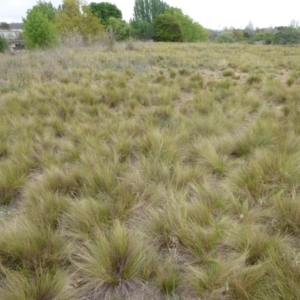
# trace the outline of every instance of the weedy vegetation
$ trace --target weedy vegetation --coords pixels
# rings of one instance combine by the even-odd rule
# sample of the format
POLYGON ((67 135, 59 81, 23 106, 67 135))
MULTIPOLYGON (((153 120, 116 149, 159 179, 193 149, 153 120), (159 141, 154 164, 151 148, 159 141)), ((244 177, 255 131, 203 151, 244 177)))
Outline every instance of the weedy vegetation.
POLYGON ((58 48, 47 50, 23 51, 12 56, 7 53, 1 54, 0 75, 0 299, 5 300, 194 299, 216 300, 267 299, 299 299, 300 291, 300 123, 299 112, 300 90, 300 48, 268 45, 220 44, 116 43, 110 46, 98 43, 68 45, 65 40, 58 48))

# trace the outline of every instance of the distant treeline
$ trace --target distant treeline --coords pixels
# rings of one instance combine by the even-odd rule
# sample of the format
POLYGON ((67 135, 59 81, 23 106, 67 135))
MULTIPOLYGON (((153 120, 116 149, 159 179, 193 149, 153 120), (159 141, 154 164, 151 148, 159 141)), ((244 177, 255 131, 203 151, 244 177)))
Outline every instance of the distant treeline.
POLYGON ((284 45, 291 44, 300 44, 300 28, 297 22, 292 21, 290 26, 284 26, 265 28, 258 28, 254 29, 253 25, 251 22, 247 25, 245 29, 225 28, 221 31, 210 31, 210 40, 220 43, 225 43, 244 42, 253 43, 276 44, 280 44, 284 45))
POLYGON ((251 22, 243 29, 225 28, 221 31, 215 31, 205 28, 187 15, 179 8, 173 7, 161 0, 135 0, 133 11, 133 17, 128 23, 124 20, 120 9, 114 4, 107 2, 97 3, 93 2, 87 5, 83 0, 63 0, 62 6, 54 7, 52 3, 39 0, 36 5, 29 9, 22 23, 0 23, 0 29, 23 29, 23 37, 27 48, 52 47, 65 37, 74 34, 81 37, 84 42, 92 40, 97 37, 105 35, 111 40, 121 41, 129 39, 148 40, 163 42, 194 42, 209 41, 221 43, 229 43, 240 42, 272 44, 300 44, 300 29, 297 21, 292 21, 290 26, 282 26, 273 28, 255 29, 251 22))
POLYGON ((133 17, 128 23, 123 19, 121 10, 116 5, 106 2, 85 4, 85 2, 80 0, 63 0, 63 4, 58 7, 54 7, 51 2, 38 1, 37 4, 27 11, 27 15, 23 20, 24 41, 27 48, 46 47, 54 46, 58 41, 71 34, 75 34, 81 36, 84 41, 89 41, 96 37, 105 34, 111 39, 119 41, 128 39, 149 40, 168 42, 196 42, 208 40, 208 35, 209 31, 202 26, 187 15, 179 8, 169 6, 166 2, 159 0, 135 0, 133 11, 133 17))
POLYGON ((11 23, 1 22, 0 25, 0 29, 5 30, 9 30, 22 29, 22 23, 11 23))

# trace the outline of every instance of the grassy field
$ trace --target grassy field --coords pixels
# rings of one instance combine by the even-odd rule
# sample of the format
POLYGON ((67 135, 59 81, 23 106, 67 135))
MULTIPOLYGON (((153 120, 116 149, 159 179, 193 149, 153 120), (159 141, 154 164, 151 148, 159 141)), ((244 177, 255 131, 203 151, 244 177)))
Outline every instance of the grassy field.
POLYGON ((157 299, 190 300, 257 299, 292 300, 300 297, 300 73, 300 48, 253 45, 127 43, 108 48, 102 45, 69 47, 63 46, 54 50, 25 52, 14 55, 0 55, 0 300, 40 300, 157 299))

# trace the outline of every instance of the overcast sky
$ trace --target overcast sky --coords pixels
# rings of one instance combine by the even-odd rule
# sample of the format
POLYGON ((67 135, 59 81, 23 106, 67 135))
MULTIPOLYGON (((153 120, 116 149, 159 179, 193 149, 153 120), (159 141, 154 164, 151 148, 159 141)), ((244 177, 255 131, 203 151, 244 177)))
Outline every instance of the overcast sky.
MULTIPOLYGON (((225 27, 243 28, 251 21, 255 27, 286 26, 290 25, 291 20, 300 20, 300 0, 287 0, 283 1, 279 0, 250 0, 246 1, 242 0, 205 0, 201 1, 195 0, 165 0, 170 6, 174 6, 182 9, 185 14, 187 14, 206 28, 215 29, 221 29, 225 27)), ((26 11, 36 4, 37 0, 0 0, 0 22, 20 22, 26 15, 26 11)), ((128 21, 133 15, 134 0, 111 0, 100 1, 95 0, 86 2, 109 2, 115 4, 122 12, 124 19, 128 21)), ((52 4, 57 7, 63 0, 51 0, 52 4)))

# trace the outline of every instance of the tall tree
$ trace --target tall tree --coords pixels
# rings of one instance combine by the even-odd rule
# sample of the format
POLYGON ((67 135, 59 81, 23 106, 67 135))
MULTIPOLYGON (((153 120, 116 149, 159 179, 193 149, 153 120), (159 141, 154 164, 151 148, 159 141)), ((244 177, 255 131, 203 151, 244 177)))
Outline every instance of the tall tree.
POLYGON ((178 21, 181 25, 183 36, 183 41, 186 42, 191 42, 204 41, 208 39, 208 34, 206 30, 202 26, 187 15, 184 14, 181 9, 172 7, 170 7, 166 12, 166 14, 169 14, 175 16, 178 21))
POLYGON ((130 23, 133 29, 133 34, 137 39, 145 40, 154 39, 155 35, 153 21, 154 23, 155 18, 164 13, 170 6, 165 2, 160 0, 135 0, 134 9, 134 17, 130 23))
POLYGON ((154 21, 155 39, 156 41, 171 42, 178 42, 182 41, 183 35, 181 25, 177 18, 174 16, 170 14, 162 14, 157 17, 156 17, 154 21))
POLYGON ((10 25, 9 24, 5 22, 1 22, 0 25, 0 29, 7 30, 11 29, 10 28, 10 25))
POLYGON ((122 19, 122 13, 120 9, 115 5, 107 2, 95 3, 93 2, 89 4, 90 10, 91 12, 99 18, 101 23, 105 26, 107 26, 109 18, 112 17, 118 19, 122 19))
POLYGON ((0 33, 0 53, 6 52, 4 51, 8 48, 8 44, 6 38, 2 35, 0 33))
POLYGON ((154 28, 153 24, 148 22, 142 21, 131 20, 130 23, 132 30, 132 34, 136 39, 147 41, 145 40, 150 40, 154 39, 155 35, 154 28))
POLYGON ((169 6, 166 2, 159 0, 135 0, 134 9, 134 19, 135 21, 152 23, 156 17, 165 12, 169 7, 169 6))
POLYGON ((91 35, 95 35, 104 29, 99 22, 97 17, 91 13, 89 6, 84 5, 85 3, 80 0, 63 0, 63 4, 60 8, 57 14, 56 21, 56 26, 58 30, 61 34, 72 32, 76 32, 80 34, 84 37, 87 37, 91 35))
POLYGON ((255 34, 255 32, 253 24, 250 20, 248 24, 245 28, 244 31, 244 36, 247 38, 253 37, 255 34))
POLYGON ((131 35, 131 26, 125 21, 119 18, 111 17, 108 20, 107 29, 112 31, 113 32, 116 39, 117 40, 119 41, 128 39, 131 35))
POLYGON ((47 2, 45 1, 39 0, 35 6, 33 7, 36 9, 40 11, 46 16, 49 21, 54 22, 57 10, 56 9, 51 2, 47 2))
POLYGON ((39 1, 38 0, 37 4, 27 11, 27 15, 25 19, 23 19, 23 33, 25 45, 28 48, 47 47, 55 45, 57 35, 54 22, 56 11, 51 2, 39 1))
POLYGON ((300 32, 297 28, 291 27, 284 27, 280 29, 279 29, 277 33, 276 32, 273 38, 274 45, 275 44, 279 44, 283 45, 290 44, 300 44, 300 32))

